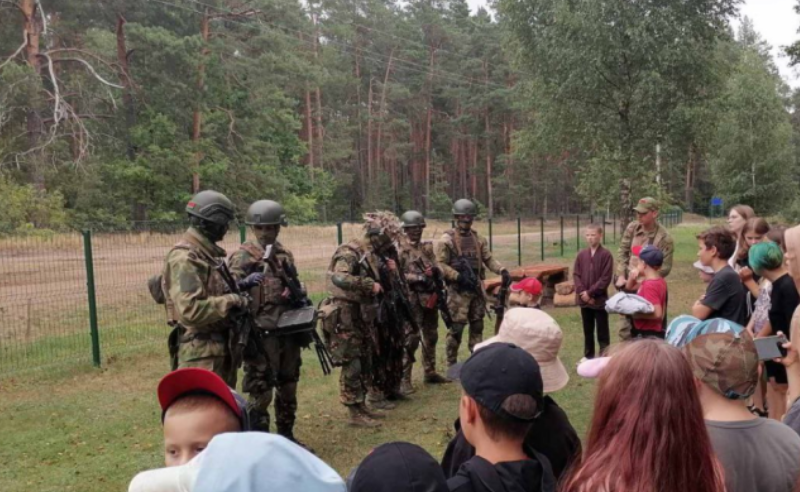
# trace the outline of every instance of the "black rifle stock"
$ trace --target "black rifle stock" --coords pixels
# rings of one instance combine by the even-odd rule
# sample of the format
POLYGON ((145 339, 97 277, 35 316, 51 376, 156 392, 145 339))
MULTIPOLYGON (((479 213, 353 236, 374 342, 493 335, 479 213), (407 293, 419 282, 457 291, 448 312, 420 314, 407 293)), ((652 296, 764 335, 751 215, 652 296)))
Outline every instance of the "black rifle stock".
MULTIPOLYGON (((233 314, 235 327, 233 331, 233 337, 230 343, 231 356, 235 367, 239 367, 242 363, 245 357, 254 358, 257 354, 261 354, 267 361, 269 367, 269 356, 263 344, 263 334, 259 329, 255 328, 256 324, 252 314, 248 308, 244 307, 240 311, 233 314)), ((225 262, 221 260, 216 268, 225 283, 231 292, 246 298, 250 297, 242 292, 225 262)), ((275 379, 274 373, 272 378, 275 379)))
POLYGON ((506 304, 511 280, 510 276, 502 280, 500 288, 496 297, 496 301, 493 309, 496 315, 495 326, 495 335, 497 335, 503 320, 506 309, 506 304))
POLYGON ((441 269, 437 267, 433 267, 433 280, 436 292, 436 306, 439 311, 443 321, 448 329, 452 329, 453 321, 448 306, 448 294, 441 269))

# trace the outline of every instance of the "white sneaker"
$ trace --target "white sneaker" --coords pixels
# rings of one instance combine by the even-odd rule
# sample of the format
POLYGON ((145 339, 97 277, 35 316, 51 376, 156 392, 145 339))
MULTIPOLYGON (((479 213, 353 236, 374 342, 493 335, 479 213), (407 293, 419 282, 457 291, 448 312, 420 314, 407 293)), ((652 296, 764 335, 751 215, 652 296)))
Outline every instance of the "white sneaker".
POLYGON ((590 359, 585 358, 587 357, 582 357, 577 363, 577 365, 579 365, 590 359))

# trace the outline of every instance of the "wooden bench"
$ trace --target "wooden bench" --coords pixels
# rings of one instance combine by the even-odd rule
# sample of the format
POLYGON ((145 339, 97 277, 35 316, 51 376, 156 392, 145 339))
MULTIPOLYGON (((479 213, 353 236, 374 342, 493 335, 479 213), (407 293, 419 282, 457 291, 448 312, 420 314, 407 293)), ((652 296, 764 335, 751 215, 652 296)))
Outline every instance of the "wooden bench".
MULTIPOLYGON (((525 278, 534 277, 541 281, 543 287, 543 291, 541 305, 551 305, 555 292, 555 285, 569 279, 569 267, 552 264, 535 264, 537 265, 522 266, 509 271, 514 282, 517 282, 525 278)), ((493 298, 499 290, 502 280, 499 276, 485 281, 485 286, 487 295, 493 298)))

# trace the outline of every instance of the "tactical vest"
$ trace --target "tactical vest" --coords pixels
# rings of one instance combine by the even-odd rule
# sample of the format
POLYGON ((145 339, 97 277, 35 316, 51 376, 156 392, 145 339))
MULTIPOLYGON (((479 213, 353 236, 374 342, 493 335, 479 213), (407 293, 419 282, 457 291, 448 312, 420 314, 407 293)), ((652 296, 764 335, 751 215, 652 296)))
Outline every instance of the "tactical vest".
MULTIPOLYGON (((433 266, 433 262, 425 255, 423 248, 431 244, 429 241, 423 242, 416 246, 409 244, 408 248, 403 251, 405 258, 405 262, 408 272, 417 275, 425 276, 425 269, 433 266)), ((432 282, 427 288, 423 282, 416 282, 409 286, 412 291, 417 292, 434 293, 435 287, 432 282)))
POLYGON ((466 236, 461 235, 457 230, 451 230, 445 233, 451 237, 456 252, 456 256, 451 255, 450 260, 450 266, 455 268, 457 256, 463 256, 477 275, 481 272, 482 261, 479 249, 479 243, 473 230, 466 236))
POLYGON ((254 302, 252 309, 257 313, 264 305, 285 305, 290 302, 282 296, 283 292, 286 287, 283 280, 285 273, 283 269, 283 260, 291 261, 285 250, 280 243, 276 242, 273 246, 274 251, 271 256, 273 261, 268 262, 264 259, 265 249, 258 244, 248 243, 241 244, 240 248, 258 260, 256 264, 260 267, 258 271, 265 274, 264 281, 259 285, 252 288, 249 292, 254 302))
MULTIPOLYGON (((186 239, 182 239, 168 252, 167 257, 176 249, 180 249, 189 251, 195 254, 205 262, 208 268, 205 287, 208 297, 222 296, 226 293, 226 287, 224 281, 219 273, 214 266, 218 261, 205 253, 196 245, 186 239)), ((170 280, 171 276, 168 263, 165 260, 165 265, 161 281, 163 291, 165 295, 165 307, 167 322, 170 326, 176 326, 180 321, 175 308, 173 300, 169 294, 171 285, 170 280)))
MULTIPOLYGON (((343 300, 353 302, 364 303, 371 302, 371 298, 363 295, 359 292, 342 289, 334 284, 332 278, 335 272, 334 271, 335 264, 345 251, 350 251, 355 254, 357 258, 361 258, 362 254, 361 250, 361 246, 356 240, 339 247, 334 254, 329 265, 326 275, 327 279, 327 287, 333 299, 343 300)), ((356 276, 362 276, 362 265, 357 262, 350 274, 356 276)))

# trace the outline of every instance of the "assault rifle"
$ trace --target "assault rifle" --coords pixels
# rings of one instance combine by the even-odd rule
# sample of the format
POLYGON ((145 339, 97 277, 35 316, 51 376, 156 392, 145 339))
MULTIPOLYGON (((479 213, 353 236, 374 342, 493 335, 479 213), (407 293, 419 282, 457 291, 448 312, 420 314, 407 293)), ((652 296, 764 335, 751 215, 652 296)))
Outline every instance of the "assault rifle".
POLYGON ((420 328, 416 323, 411 305, 405 294, 408 290, 406 280, 402 272, 397 271, 391 272, 388 267, 388 260, 393 260, 399 269, 399 261, 396 249, 393 248, 388 255, 376 253, 380 260, 379 271, 379 282, 388 296, 389 303, 393 306, 396 311, 399 307, 399 314, 413 327, 416 332, 420 332, 420 328))
MULTIPOLYGON (((289 298, 290 303, 294 309, 300 309, 312 306, 314 305, 302 288, 296 268, 293 264, 284 259, 281 264, 283 273, 282 278, 290 293, 289 298)), ((332 359, 324 344, 318 334, 314 323, 309 332, 324 375, 329 375, 332 371, 332 359)))
MULTIPOLYGON (((235 326, 229 343, 234 367, 239 367, 245 358, 252 359, 261 354, 266 360, 269 367, 269 356, 263 344, 263 333, 257 327, 250 309, 245 307, 233 315, 235 326)), ((242 292, 224 260, 220 261, 216 268, 230 292, 249 299, 249 295, 242 292)))
POLYGON ((459 274, 457 282, 458 290, 461 292, 474 292, 480 294, 482 294, 480 281, 467 258, 463 256, 458 256, 455 260, 453 266, 458 273, 459 274))
MULTIPOLYGON (((447 304, 448 300, 448 294, 441 269, 437 267, 433 267, 433 280, 435 288, 434 298, 435 296, 435 306, 439 311, 442 319, 448 329, 452 328, 453 321, 447 304)), ((429 305, 428 308, 433 308, 434 305, 429 305)))

